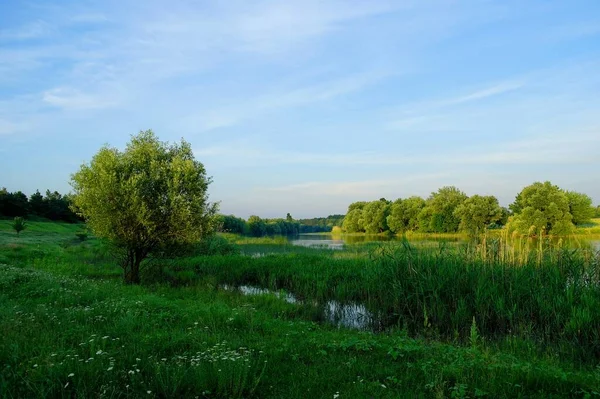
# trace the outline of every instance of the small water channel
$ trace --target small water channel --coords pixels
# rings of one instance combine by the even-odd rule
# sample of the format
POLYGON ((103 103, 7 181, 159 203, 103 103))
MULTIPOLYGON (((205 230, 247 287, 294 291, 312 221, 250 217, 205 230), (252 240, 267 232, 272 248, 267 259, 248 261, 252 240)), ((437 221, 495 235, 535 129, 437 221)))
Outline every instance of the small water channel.
MULTIPOLYGON (((377 331, 383 328, 380 317, 375 317, 363 304, 352 302, 344 303, 334 300, 330 300, 323 303, 314 302, 320 310, 322 320, 339 328, 349 328, 363 331, 368 330, 373 330, 377 331)), ((307 303, 292 294, 284 291, 274 291, 254 286, 246 285, 242 285, 237 287, 229 285, 222 285, 221 288, 228 291, 238 292, 243 295, 274 295, 289 303, 301 305, 307 303)))

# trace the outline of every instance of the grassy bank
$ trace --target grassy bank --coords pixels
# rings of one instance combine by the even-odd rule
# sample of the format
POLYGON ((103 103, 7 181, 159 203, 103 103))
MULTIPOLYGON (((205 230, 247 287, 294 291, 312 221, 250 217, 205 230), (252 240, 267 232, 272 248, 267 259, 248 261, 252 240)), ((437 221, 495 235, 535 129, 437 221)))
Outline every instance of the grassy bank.
POLYGON ((558 295, 558 282, 565 283, 577 268, 592 260, 578 256, 575 261, 549 257, 541 267, 535 262, 516 268, 477 260, 477 256, 400 250, 385 247, 339 251, 299 248, 297 253, 283 243, 256 243, 239 243, 241 253, 263 253, 278 244, 288 252, 256 257, 237 255, 192 257, 170 261, 163 282, 159 273, 148 269, 145 286, 122 286, 119 269, 98 240, 78 241, 73 230, 47 224, 46 233, 30 230, 14 241, 7 230, 0 231, 0 355, 0 397, 206 397, 326 398, 385 397, 596 397, 600 391, 600 373, 595 356, 567 355, 561 345, 591 348, 596 313, 591 313, 592 321, 572 337, 560 323, 597 305, 596 298, 581 285, 552 301, 550 293, 558 295), (333 298, 404 305, 416 315, 415 322, 429 320, 422 328, 406 326, 377 334, 336 328, 317 321, 321 319, 312 302, 289 304, 274 295, 245 296, 217 288, 219 282, 246 283, 288 289, 310 299, 333 298), (540 318, 531 320, 530 335, 502 330, 499 338, 490 333, 490 309, 498 308, 499 296, 515 307, 521 321, 537 313, 540 318), (467 309, 456 340, 449 335, 453 321, 442 319, 458 312, 438 309, 462 298, 467 309), (536 330, 545 324, 548 335, 536 330), (567 313, 568 305, 580 310, 567 313))

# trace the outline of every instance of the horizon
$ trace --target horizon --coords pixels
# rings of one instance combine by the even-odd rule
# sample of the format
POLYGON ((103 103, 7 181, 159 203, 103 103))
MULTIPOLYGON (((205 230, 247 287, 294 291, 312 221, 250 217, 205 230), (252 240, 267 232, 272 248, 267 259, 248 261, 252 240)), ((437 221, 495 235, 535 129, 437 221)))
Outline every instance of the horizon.
POLYGON ((537 181, 550 181, 563 189, 585 193, 600 206, 600 112, 600 3, 592 1, 556 2, 541 1, 492 3, 470 0, 458 4, 402 1, 305 1, 245 3, 177 2, 89 1, 84 4, 72 0, 56 3, 0 4, 0 187, 32 195, 36 190, 70 192, 69 178, 106 143, 122 150, 132 134, 151 128, 162 141, 187 140, 213 180, 209 188, 210 200, 221 203, 220 213, 243 217, 284 218, 288 212, 297 220, 345 213, 350 203, 384 198, 391 200, 417 195, 425 198, 443 186, 455 186, 467 194, 494 195, 506 207, 524 187, 537 181))

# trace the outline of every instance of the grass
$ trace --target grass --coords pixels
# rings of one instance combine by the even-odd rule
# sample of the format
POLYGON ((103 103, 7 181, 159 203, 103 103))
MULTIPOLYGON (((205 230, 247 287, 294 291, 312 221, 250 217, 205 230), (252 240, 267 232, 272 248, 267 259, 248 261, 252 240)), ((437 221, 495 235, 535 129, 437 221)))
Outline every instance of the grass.
POLYGON ((579 235, 600 236, 600 218, 596 218, 591 220, 591 222, 584 225, 578 226, 575 232, 575 234, 579 235))
POLYGON ((164 397, 342 398, 367 397, 472 397, 600 397, 600 371, 597 354, 593 353, 598 307, 596 291, 577 284, 566 294, 559 294, 558 285, 577 275, 577 269, 594 267, 590 260, 576 252, 571 259, 548 254, 540 266, 535 255, 519 267, 481 259, 474 251, 460 254, 459 249, 408 250, 400 244, 359 246, 342 251, 289 247, 283 243, 240 242, 240 254, 191 257, 168 262, 165 274, 148 268, 143 286, 124 286, 120 281, 120 270, 96 238, 81 243, 73 237, 77 229, 48 223, 38 231, 26 230, 20 242, 5 239, 7 231, 0 230, 0 367, 0 397, 164 397), (409 313, 403 325, 380 333, 339 329, 322 322, 312 300, 329 298, 360 300, 374 304, 408 304, 421 328, 411 324, 409 313), (217 288, 221 282, 258 284, 265 287, 286 288, 309 299, 301 304, 290 304, 272 294, 246 296, 217 288), (502 297, 506 309, 516 305, 515 316, 522 322, 529 320, 520 331, 498 330, 493 314, 502 297), (285 251, 255 258, 243 254, 266 253, 279 244, 285 251), (567 318, 583 320, 579 328, 566 332, 567 318), (465 316, 457 316, 461 297, 464 301, 465 316), (458 337, 453 337, 453 325, 460 325, 458 337), (456 301, 455 309, 441 309, 456 301), (576 354, 564 350, 574 345, 576 354), (585 356, 580 353, 584 348, 592 352, 585 356))

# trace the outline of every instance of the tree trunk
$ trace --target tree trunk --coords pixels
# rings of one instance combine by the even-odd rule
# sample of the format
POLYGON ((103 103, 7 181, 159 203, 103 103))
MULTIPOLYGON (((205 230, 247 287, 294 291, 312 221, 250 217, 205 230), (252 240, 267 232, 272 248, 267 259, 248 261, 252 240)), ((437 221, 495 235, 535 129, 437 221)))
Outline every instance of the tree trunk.
POLYGON ((142 260, 143 262, 144 257, 140 251, 129 251, 126 258, 124 266, 124 278, 125 284, 129 285, 134 284, 138 285, 141 281, 140 274, 140 267, 142 260))

